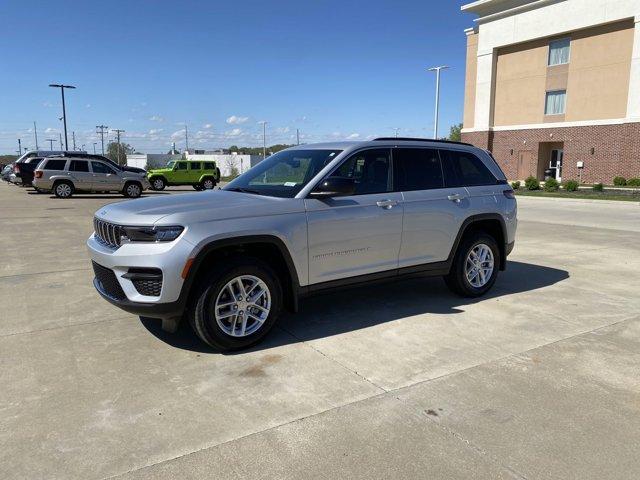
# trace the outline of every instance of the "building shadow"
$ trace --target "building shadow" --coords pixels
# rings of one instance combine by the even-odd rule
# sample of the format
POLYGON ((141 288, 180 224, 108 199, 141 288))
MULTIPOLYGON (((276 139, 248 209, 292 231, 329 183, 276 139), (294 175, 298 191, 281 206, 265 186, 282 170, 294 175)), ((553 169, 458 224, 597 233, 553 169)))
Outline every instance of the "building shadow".
MULTIPOLYGON (((328 337, 366 328, 403 318, 425 314, 457 314, 462 312, 462 307, 494 298, 531 291, 553 285, 569 278, 568 271, 527 263, 509 261, 507 270, 501 273, 492 290, 485 296, 471 299, 458 296, 450 292, 440 277, 417 277, 357 287, 351 287, 331 293, 326 293, 303 299, 298 314, 284 313, 274 328, 261 343, 247 350, 227 353, 232 355, 268 349, 283 345, 328 337)), ((141 318, 142 324, 159 339, 173 347, 203 353, 218 353, 198 339, 186 321, 182 322, 177 332, 172 334, 163 331, 160 327, 160 320, 141 318)))

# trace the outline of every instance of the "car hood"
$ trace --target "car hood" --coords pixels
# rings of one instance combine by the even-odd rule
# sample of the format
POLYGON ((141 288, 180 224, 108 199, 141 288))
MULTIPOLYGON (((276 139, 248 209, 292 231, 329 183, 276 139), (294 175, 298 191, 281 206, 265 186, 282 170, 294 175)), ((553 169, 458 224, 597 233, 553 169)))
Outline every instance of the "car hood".
POLYGON ((173 195, 165 194, 157 194, 144 198, 116 203, 105 206, 96 212, 96 217, 112 223, 127 225, 151 225, 155 224, 170 225, 183 225, 191 223, 238 218, 284 214, 304 211, 304 203, 303 199, 280 198, 220 190, 207 191, 173 195))
POLYGON ((153 174, 168 173, 174 171, 171 169, 165 168, 162 168, 158 169, 154 169, 148 170, 148 174, 150 175, 153 174))

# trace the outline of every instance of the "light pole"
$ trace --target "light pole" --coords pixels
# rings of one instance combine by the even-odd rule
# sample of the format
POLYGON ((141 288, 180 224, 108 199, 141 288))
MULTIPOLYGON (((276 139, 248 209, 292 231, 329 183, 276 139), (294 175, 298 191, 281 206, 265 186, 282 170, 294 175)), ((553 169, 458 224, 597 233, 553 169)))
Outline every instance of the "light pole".
POLYGON ((398 137, 399 128, 395 127, 394 126, 395 134, 395 138, 399 138, 398 137))
POLYGON ((448 69, 449 67, 445 65, 434 67, 428 69, 428 71, 436 71, 436 87, 435 112, 434 129, 434 133, 433 138, 436 139, 438 138, 438 131, 439 109, 439 98, 440 82, 440 78, 441 70, 448 69))
POLYGON ((64 92, 65 88, 68 89, 75 89, 75 86, 60 84, 51 84, 48 86, 55 88, 60 88, 61 90, 62 101, 63 113, 64 128, 65 140, 65 150, 68 150, 67 127, 66 109, 65 102, 65 96, 64 92))
POLYGON ((97 142, 93 142, 93 153, 96 154, 96 148, 97 142))

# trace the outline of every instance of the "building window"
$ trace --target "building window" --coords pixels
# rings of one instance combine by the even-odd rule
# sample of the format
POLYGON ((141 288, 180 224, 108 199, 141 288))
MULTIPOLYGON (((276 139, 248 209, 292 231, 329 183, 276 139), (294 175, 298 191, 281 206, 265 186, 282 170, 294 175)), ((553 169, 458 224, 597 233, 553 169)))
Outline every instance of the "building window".
POLYGON ((566 90, 562 90, 560 91, 551 91, 546 93, 545 111, 545 115, 561 115, 565 113, 566 101, 566 90))
POLYGON ((562 39, 550 42, 549 46, 549 50, 548 65, 551 66, 565 64, 569 63, 570 53, 570 39, 562 39))

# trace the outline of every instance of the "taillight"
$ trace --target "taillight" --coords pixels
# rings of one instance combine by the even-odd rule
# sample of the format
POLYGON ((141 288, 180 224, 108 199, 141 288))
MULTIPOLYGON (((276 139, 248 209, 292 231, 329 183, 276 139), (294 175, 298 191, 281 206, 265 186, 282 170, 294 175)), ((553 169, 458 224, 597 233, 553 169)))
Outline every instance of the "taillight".
POLYGON ((41 178, 43 174, 43 172, 39 170, 36 170, 34 173, 34 177, 37 178, 41 178))
POLYGON ((515 199, 515 195, 514 190, 510 189, 506 189, 508 190, 504 190, 503 193, 505 197, 511 199, 515 199))

